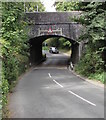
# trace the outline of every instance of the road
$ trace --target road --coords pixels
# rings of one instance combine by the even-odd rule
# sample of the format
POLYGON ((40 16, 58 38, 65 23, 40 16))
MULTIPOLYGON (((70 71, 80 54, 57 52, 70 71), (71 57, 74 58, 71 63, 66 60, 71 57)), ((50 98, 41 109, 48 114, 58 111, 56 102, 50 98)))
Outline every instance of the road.
POLYGON ((70 71, 67 68, 67 62, 69 57, 66 56, 62 54, 53 54, 47 53, 48 58, 47 59, 43 64, 34 68, 29 72, 24 75, 18 82, 17 86, 15 88, 13 93, 11 93, 9 103, 9 107, 11 114, 10 118, 104 118, 104 89, 81 79, 76 76, 70 71))

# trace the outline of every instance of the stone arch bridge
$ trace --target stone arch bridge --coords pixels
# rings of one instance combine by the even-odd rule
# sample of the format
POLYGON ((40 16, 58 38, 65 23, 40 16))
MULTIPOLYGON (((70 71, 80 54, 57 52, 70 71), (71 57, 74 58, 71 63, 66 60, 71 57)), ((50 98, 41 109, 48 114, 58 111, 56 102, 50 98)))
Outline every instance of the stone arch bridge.
POLYGON ((71 12, 26 12, 26 19, 28 22, 28 26, 30 42, 31 58, 31 62, 33 62, 33 63, 41 60, 42 58, 42 42, 44 42, 47 38, 54 37, 63 37, 68 39, 72 44, 72 52, 70 60, 71 60, 73 64, 76 64, 79 60, 82 52, 83 44, 78 42, 77 40, 79 37, 82 31, 82 25, 74 22, 72 22, 72 18, 75 17, 79 17, 81 13, 80 11, 73 11, 71 12))

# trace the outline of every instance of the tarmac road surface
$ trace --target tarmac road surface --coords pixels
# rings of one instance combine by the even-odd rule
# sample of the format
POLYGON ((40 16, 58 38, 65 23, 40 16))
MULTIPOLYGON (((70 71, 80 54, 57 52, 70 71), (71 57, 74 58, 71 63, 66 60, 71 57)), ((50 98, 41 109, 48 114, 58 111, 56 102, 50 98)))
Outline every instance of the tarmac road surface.
POLYGON ((48 53, 46 53, 48 57, 46 61, 40 65, 34 68, 29 72, 24 75, 18 82, 17 86, 15 88, 13 93, 11 93, 10 98, 9 108, 11 113, 11 118, 104 118, 104 89, 101 87, 99 87, 81 79, 76 76, 70 72, 67 68, 67 62, 69 57, 62 54, 51 54, 47 52, 48 53))

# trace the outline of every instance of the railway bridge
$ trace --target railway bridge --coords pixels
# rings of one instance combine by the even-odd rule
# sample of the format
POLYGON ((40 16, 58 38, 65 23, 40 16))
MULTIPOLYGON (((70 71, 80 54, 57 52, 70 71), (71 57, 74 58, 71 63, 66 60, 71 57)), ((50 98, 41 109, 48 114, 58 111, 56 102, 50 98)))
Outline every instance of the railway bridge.
POLYGON ((26 19, 28 22, 28 27, 29 33, 28 31, 30 42, 30 54, 31 62, 33 63, 41 60, 42 58, 42 43, 47 39, 53 37, 63 37, 70 41, 72 45, 71 47, 72 51, 71 57, 70 58, 70 62, 71 60, 73 64, 75 64, 79 61, 81 54, 83 50, 83 46, 84 46, 82 42, 79 42, 77 41, 79 37, 82 32, 82 25, 75 22, 73 22, 72 18, 77 17, 78 17, 82 14, 81 13, 80 11, 74 11, 70 12, 26 12, 26 19))

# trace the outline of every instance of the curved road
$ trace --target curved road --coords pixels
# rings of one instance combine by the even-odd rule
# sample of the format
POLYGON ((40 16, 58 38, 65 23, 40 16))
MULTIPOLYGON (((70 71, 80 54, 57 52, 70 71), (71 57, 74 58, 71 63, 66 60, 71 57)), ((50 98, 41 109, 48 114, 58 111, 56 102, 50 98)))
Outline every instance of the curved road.
POLYGON ((47 59, 42 65, 36 67, 29 72, 27 73, 19 80, 17 85, 14 91, 10 96, 10 102, 9 107, 11 114, 11 118, 104 118, 104 89, 101 87, 96 86, 81 79, 72 74, 68 69, 67 71, 67 62, 69 57, 66 56, 62 54, 53 54, 47 53, 48 58, 47 59))

